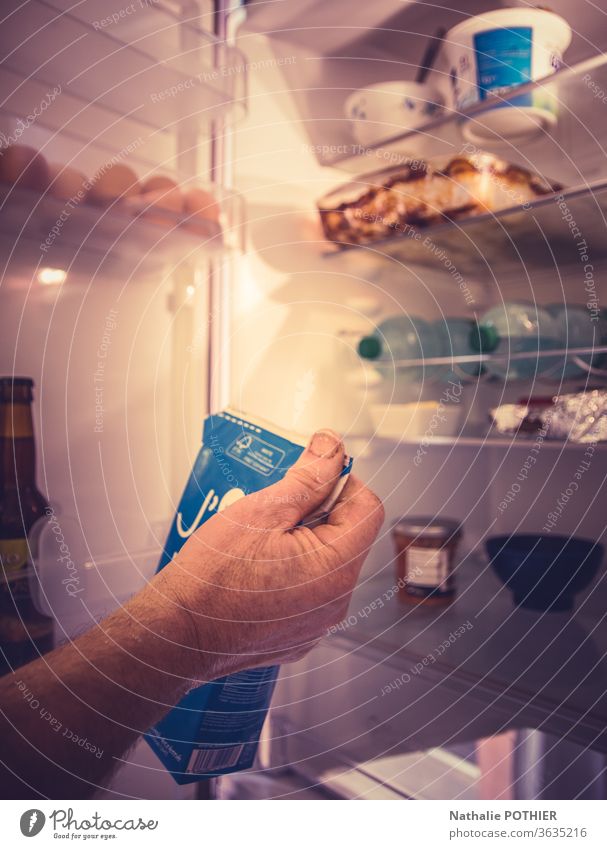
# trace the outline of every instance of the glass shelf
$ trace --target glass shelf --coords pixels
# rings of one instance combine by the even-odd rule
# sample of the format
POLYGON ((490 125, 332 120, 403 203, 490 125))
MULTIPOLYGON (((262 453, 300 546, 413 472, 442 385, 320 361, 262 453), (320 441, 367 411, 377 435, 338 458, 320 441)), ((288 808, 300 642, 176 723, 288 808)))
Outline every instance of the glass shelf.
POLYGON ((406 672, 469 620, 473 626, 461 640, 457 640, 431 666, 446 684, 458 682, 466 689, 480 688, 498 700, 505 696, 523 709, 532 707, 550 716, 552 711, 582 719, 582 726, 604 728, 607 715, 604 661, 607 644, 604 598, 605 572, 601 571, 597 579, 576 598, 574 613, 540 613, 515 607, 510 591, 501 583, 482 554, 461 557, 456 569, 458 596, 449 607, 436 608, 403 604, 394 598, 373 610, 369 616, 356 616, 372 600, 382 597, 395 580, 387 569, 359 585, 353 597, 349 611, 354 625, 336 633, 331 639, 347 640, 351 644, 395 659, 406 672))
MULTIPOLYGON (((471 375, 457 366, 471 363, 478 364, 496 362, 509 363, 517 361, 539 360, 557 357, 574 363, 580 370, 580 381, 586 375, 599 381, 607 380, 607 369, 594 366, 582 358, 585 356, 596 357, 600 355, 607 355, 607 344, 593 347, 558 348, 535 351, 431 357, 420 359, 386 359, 366 360, 367 365, 398 370, 408 368, 427 368, 431 366, 446 366, 452 369, 462 382, 477 382, 482 379, 497 379, 486 373, 481 375, 471 375)), ((563 377, 557 373, 562 370, 562 363, 552 366, 545 372, 540 372, 540 365, 538 361, 538 373, 530 376, 535 380, 556 380, 562 383, 563 377), (551 378, 550 372, 555 372, 555 376, 551 378)), ((432 380, 432 374, 427 378, 432 380)))
MULTIPOLYGON (((494 95, 462 111, 446 108, 441 115, 413 130, 393 134, 368 146, 357 145, 345 128, 341 130, 341 144, 333 144, 339 151, 337 155, 321 155, 321 164, 359 173, 397 164, 406 156, 417 150, 423 151, 423 156, 456 155, 461 152, 473 152, 476 146, 466 143, 461 131, 463 122, 471 121, 491 108, 502 106, 515 97, 537 90, 549 97, 557 97, 559 113, 557 129, 550 134, 544 132, 538 139, 524 144, 506 139, 484 145, 488 150, 499 150, 504 157, 527 167, 531 166, 530 155, 537 160, 536 169, 563 183, 579 183, 593 178, 593 171, 601 165, 602 112, 597 97, 607 92, 607 55, 600 54, 560 70, 552 75, 512 88, 500 95, 494 95), (552 159, 559 170, 553 173, 549 171, 552 159)), ((342 118, 341 124, 348 126, 342 118)))
POLYGON ((587 263, 594 267, 607 261, 607 179, 594 184, 571 189, 559 195, 551 195, 537 200, 524 208, 520 205, 497 212, 451 221, 422 229, 411 228, 410 232, 397 238, 385 239, 366 246, 350 245, 340 248, 336 246, 326 251, 325 257, 332 258, 354 250, 364 251, 378 259, 394 262, 405 267, 412 265, 427 267, 453 277, 455 288, 461 276, 477 279, 491 279, 497 274, 523 274, 526 278, 530 271, 556 269, 560 266, 578 267, 582 277, 587 263), (574 221, 580 236, 573 236, 568 221, 574 221), (584 244, 583 254, 579 245, 584 244))
POLYGON ((510 90, 501 97, 493 97, 463 113, 450 111, 422 127, 367 148, 346 145, 347 153, 337 158, 324 160, 325 165, 345 167, 358 174, 369 173, 420 155, 407 149, 407 142, 416 142, 424 159, 445 155, 451 157, 475 153, 481 149, 465 141, 461 131, 462 123, 518 95, 537 89, 557 100, 559 111, 557 129, 526 143, 504 140, 501 144, 485 145, 486 149, 503 159, 566 187, 561 194, 547 195, 527 204, 456 220, 444 219, 443 223, 423 228, 412 226, 399 236, 364 246, 349 245, 342 249, 333 246, 327 255, 356 249, 397 264, 427 267, 447 275, 469 277, 473 279, 490 280, 498 274, 519 274, 567 266, 577 267, 583 278, 585 263, 596 266, 607 261, 607 170, 603 137, 605 104, 601 98, 607 97, 607 55, 603 54, 561 69, 551 76, 510 90))
MULTIPOLYGON (((416 436, 397 438, 376 435, 367 443, 366 448, 367 455, 372 455, 378 450, 393 451, 395 446, 412 447, 418 447, 423 439, 424 446, 449 448, 450 447, 473 448, 523 449, 528 450, 538 441, 531 435, 515 435, 511 436, 495 435, 490 431, 487 435, 477 436, 469 436, 458 434, 447 436, 420 434, 416 436)), ((557 439, 545 439, 542 443, 542 448, 560 452, 565 451, 586 451, 589 443, 582 443, 557 439)), ((607 451, 607 443, 596 443, 594 450, 603 452, 607 451)))

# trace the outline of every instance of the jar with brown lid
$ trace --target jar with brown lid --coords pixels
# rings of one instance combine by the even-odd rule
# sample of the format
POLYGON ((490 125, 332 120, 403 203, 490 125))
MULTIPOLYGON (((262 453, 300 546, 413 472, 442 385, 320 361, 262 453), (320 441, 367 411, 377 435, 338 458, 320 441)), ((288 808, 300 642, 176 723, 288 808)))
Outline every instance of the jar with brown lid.
POLYGON ((414 516, 402 518, 393 524, 393 537, 395 542, 397 557, 397 574, 400 599, 413 603, 448 604, 455 596, 454 560, 457 546, 461 533, 461 523, 455 520, 439 517, 414 516))

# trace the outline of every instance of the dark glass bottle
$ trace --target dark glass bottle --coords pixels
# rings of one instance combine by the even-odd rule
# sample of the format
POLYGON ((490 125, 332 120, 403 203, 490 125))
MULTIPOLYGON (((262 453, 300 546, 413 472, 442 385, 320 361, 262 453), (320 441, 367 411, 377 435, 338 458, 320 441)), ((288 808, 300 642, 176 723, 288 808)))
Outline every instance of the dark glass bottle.
POLYGON ((0 676, 36 658, 53 647, 53 620, 37 611, 32 599, 30 565, 32 552, 28 542, 28 535, 35 523, 44 516, 48 503, 36 487, 35 472, 35 449, 32 412, 33 382, 30 378, 4 377, 0 379, 0 676))

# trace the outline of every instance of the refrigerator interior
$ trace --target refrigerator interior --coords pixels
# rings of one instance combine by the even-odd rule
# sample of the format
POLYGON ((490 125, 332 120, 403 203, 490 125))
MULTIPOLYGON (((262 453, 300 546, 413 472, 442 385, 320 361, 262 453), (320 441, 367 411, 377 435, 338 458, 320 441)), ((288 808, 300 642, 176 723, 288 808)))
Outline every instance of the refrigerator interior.
MULTIPOLYGON (((3 188, 3 330, 0 349, 4 372, 31 375, 35 381, 39 480, 77 557, 87 610, 62 594, 52 554, 41 560, 46 603, 58 620, 58 639, 70 637, 133 593, 153 573, 171 516, 199 443, 201 422, 209 407, 233 406, 303 434, 321 425, 343 432, 357 472, 385 501, 387 522, 367 562, 351 610, 357 613, 395 583, 391 521, 407 513, 453 516, 463 522, 460 598, 449 610, 434 613, 391 605, 326 640, 307 660, 284 669, 258 766, 268 778, 287 770, 330 795, 415 796, 392 779, 408 767, 401 758, 445 750, 441 763, 451 765, 449 748, 504 734, 523 740, 529 729, 567 737, 600 776, 605 752, 603 672, 605 576, 603 570, 579 600, 573 621, 521 615, 483 557, 485 538, 500 533, 537 532, 584 456, 580 445, 544 443, 529 483, 503 512, 498 507, 516 480, 528 451, 515 439, 485 440, 487 408, 508 400, 578 388, 582 380, 560 387, 542 379, 521 384, 470 381, 458 396, 458 433, 452 438, 430 440, 419 466, 414 463, 421 440, 395 441, 377 434, 370 410, 376 402, 435 400, 446 388, 430 379, 403 387, 396 371, 380 383, 356 353, 356 341, 385 316, 402 312, 428 319, 478 315, 502 299, 584 304, 582 263, 554 204, 444 231, 436 237, 464 275, 465 291, 436 256, 412 255, 403 246, 334 251, 321 234, 315 202, 330 189, 386 164, 386 146, 357 157, 334 152, 354 143, 342 104, 352 90, 379 80, 411 79, 434 30, 486 9, 485 3, 435 4, 381 0, 375 4, 251 2, 234 14, 235 47, 214 41, 211 4, 146 4, 134 14, 101 26, 124 4, 92 0, 74 7, 60 0, 30 0, 31 20, 15 13, 3 25, 10 54, 3 65, 0 131, 8 136, 57 83, 64 90, 19 140, 42 151, 46 159, 92 175, 112 157, 134 169, 140 181, 162 173, 186 188, 210 184, 221 209, 222 241, 193 232, 166 214, 163 222, 81 203, 62 220, 65 202, 3 188), (471 616, 476 626, 439 662, 385 699, 381 689, 424 657, 471 616), (347 787, 343 773, 370 773, 372 790, 347 787), (545 675, 538 685, 525 658, 538 648, 545 675), (563 676, 553 667, 568 650, 576 657, 563 676), (396 758, 381 768, 367 766, 378 758, 396 758), (58 221, 60 233, 42 249, 58 221)), ((607 41, 606 5, 556 0, 550 5, 576 29, 564 71, 552 85, 561 105, 556 133, 526 145, 504 144, 500 156, 581 191, 571 206, 592 251, 597 297, 602 304, 606 193, 597 187, 606 177, 602 108, 577 65, 589 59, 593 81, 607 91, 607 66, 600 60, 607 41)), ((606 455, 599 443, 580 492, 559 518, 558 533, 603 539, 606 455)), ((174 786, 145 747, 138 747, 114 782, 117 796, 159 797, 194 793, 174 786)), ((459 153, 463 143, 454 119, 432 128, 421 142, 426 154, 459 153)), ((447 798, 460 792, 445 768, 439 786, 447 798)), ((430 77, 439 88, 447 86, 448 69, 440 61, 430 77)))
MULTIPOLYGON (((464 16, 486 10, 486 4, 467 3, 456 10, 416 3, 353 7, 342 3, 268 6, 252 3, 240 43, 252 62, 250 116, 238 133, 237 182, 248 202, 248 250, 235 287, 232 333, 232 403, 304 432, 322 423, 342 431, 355 458, 355 471, 380 495, 386 507, 387 523, 366 564, 344 628, 327 638, 309 659, 283 670, 260 767, 277 782, 281 767, 309 786, 335 793, 332 775, 348 772, 355 789, 339 785, 337 793, 356 794, 362 764, 393 757, 392 763, 374 770, 386 779, 372 784, 371 797, 394 798, 388 775, 398 775, 411 759, 455 745, 472 746, 477 738, 514 734, 526 740, 527 728, 565 740, 553 757, 586 765, 603 794, 605 697, 605 567, 577 601, 575 616, 521 612, 487 563, 484 540, 496 534, 538 533, 585 456, 583 445, 545 442, 527 485, 500 510, 527 457, 530 444, 509 438, 486 438, 488 407, 527 396, 578 390, 585 378, 562 385, 541 378, 513 383, 470 382, 459 397, 459 426, 453 438, 430 438, 418 466, 421 439, 387 440, 375 430, 370 412, 374 402, 436 399, 446 388, 429 380, 402 389, 396 370, 378 385, 357 355, 356 342, 382 318, 399 312, 428 319, 480 315, 492 304, 519 299, 540 304, 585 304, 583 267, 562 215, 552 200, 526 218, 520 211, 444 230, 434 238, 460 270, 467 288, 463 292, 439 258, 420 255, 403 240, 333 253, 321 236, 314 205, 327 190, 386 165, 386 152, 406 150, 411 138, 356 156, 342 154, 355 143, 343 111, 344 100, 356 87, 383 80, 412 79, 427 42, 439 24, 448 28, 464 16), (405 514, 448 515, 463 521, 458 601, 445 611, 412 609, 385 598, 396 579, 391 522, 405 514), (468 620, 475 627, 418 677, 410 672, 468 620), (384 698, 381 690, 405 673, 413 679, 384 698), (385 601, 381 610, 367 611, 375 600, 385 601)), ((497 154, 581 191, 570 206, 591 250, 598 300, 603 298, 605 204, 600 186, 605 177, 602 106, 582 78, 588 72, 599 87, 606 78, 602 55, 607 38, 603 6, 576 3, 551 7, 571 22, 575 32, 562 77, 549 84, 559 99, 559 123, 554 133, 526 145, 504 144, 497 154), (587 72, 576 63, 598 61, 587 72)), ((558 520, 558 534, 604 539, 605 454, 598 444, 578 498, 572 498, 558 520)), ((454 120, 429 129, 420 142, 427 154, 458 154, 464 143, 454 120)), ((576 781, 561 768, 559 793, 584 794, 587 780, 576 781)), ((457 784, 444 769, 440 786, 445 799, 457 796, 457 784)), ((301 790, 287 784, 260 791, 279 798, 301 790)), ((534 763, 537 787, 550 759, 538 754, 534 763)), ((437 86, 445 85, 446 68, 439 63, 431 76, 437 86)), ((522 798, 534 798, 530 783, 516 785, 522 798)))

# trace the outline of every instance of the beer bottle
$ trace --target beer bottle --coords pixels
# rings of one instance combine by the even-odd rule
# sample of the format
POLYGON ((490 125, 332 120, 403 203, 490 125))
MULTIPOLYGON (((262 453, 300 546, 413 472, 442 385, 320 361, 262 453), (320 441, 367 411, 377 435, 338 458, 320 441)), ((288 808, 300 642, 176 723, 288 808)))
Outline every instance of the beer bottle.
POLYGON ((31 589, 34 578, 30 562, 32 553, 28 542, 28 534, 37 520, 44 516, 48 503, 36 487, 35 472, 35 450, 32 412, 33 380, 22 377, 0 377, 0 676, 38 657, 53 646, 53 620, 39 612, 34 605, 31 589))

